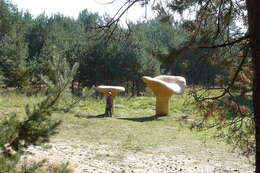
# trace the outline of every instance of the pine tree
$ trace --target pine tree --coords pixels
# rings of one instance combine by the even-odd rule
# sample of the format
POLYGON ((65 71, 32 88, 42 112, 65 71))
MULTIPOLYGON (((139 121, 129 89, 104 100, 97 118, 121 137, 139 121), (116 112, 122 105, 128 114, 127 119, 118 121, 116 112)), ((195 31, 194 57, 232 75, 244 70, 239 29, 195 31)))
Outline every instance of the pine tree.
POLYGON ((78 68, 78 64, 76 64, 71 68, 65 59, 61 58, 59 55, 55 54, 51 62, 48 63, 50 67, 49 76, 42 76, 42 80, 43 80, 47 88, 48 95, 39 103, 31 105, 27 105, 25 108, 26 116, 22 121, 18 120, 16 112, 10 115, 0 123, 0 146, 3 154, 1 154, 0 159, 0 170, 8 172, 15 172, 13 165, 17 164, 17 163, 24 148, 28 147, 30 145, 38 145, 49 140, 50 136, 51 136, 57 133, 57 127, 60 125, 61 121, 53 121, 51 118, 53 111, 56 110, 57 105, 64 94, 68 91, 74 76, 78 68))

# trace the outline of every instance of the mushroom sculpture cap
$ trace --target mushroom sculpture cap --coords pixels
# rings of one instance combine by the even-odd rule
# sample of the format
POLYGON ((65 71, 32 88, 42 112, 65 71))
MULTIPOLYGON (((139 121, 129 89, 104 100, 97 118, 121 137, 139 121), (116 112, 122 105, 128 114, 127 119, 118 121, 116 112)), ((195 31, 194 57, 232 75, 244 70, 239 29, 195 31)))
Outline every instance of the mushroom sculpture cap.
POLYGON ((186 81, 184 77, 178 76, 162 75, 160 75, 154 78, 146 76, 143 76, 142 79, 153 91, 155 95, 161 96, 166 95, 164 96, 175 94, 181 94, 183 93, 186 86, 186 81))
POLYGON ((112 93, 112 96, 116 96, 118 93, 126 91, 125 90, 125 88, 120 86, 113 86, 101 85, 97 87, 96 86, 96 90, 99 92, 105 94, 103 95, 107 95, 109 91, 110 92, 112 93))

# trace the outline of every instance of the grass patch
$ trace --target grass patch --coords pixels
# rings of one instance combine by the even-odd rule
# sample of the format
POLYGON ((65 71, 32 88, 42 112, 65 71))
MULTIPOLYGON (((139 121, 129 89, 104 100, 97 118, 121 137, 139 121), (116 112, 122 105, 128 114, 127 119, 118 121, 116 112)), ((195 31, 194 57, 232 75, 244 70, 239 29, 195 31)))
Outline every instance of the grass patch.
MULTIPOLYGON (((192 99, 187 95, 183 95, 181 96, 173 96, 171 100, 170 111, 169 115, 155 119, 155 98, 146 96, 144 97, 117 97, 115 102, 116 104, 115 113, 113 118, 105 118, 101 117, 105 110, 105 99, 96 99, 90 98, 77 104, 78 105, 68 112, 57 112, 53 114, 53 120, 61 120, 63 122, 59 128, 59 133, 52 138, 54 139, 60 139, 80 141, 84 143, 105 144, 117 149, 124 150, 139 151, 160 146, 166 146, 186 147, 188 151, 199 151, 206 140, 208 146, 213 147, 220 144, 210 138, 215 131, 195 132, 189 130, 190 121, 182 118, 184 117, 194 118, 194 106, 188 101, 192 99)), ((15 94, 10 96, 0 96, 0 110, 4 112, 17 112, 20 116, 24 115, 24 106, 29 103, 34 103, 38 102, 43 98, 39 97, 27 97, 15 94)))

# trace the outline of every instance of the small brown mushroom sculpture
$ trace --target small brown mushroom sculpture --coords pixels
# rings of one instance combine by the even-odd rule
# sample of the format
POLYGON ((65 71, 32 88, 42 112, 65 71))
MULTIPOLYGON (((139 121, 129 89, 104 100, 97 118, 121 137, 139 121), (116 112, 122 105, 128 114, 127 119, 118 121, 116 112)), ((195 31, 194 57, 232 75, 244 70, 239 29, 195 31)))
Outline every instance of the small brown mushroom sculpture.
POLYGON ((183 93, 186 86, 186 80, 184 77, 178 76, 164 75, 160 75, 154 78, 146 76, 143 76, 142 79, 148 86, 153 92, 156 97, 156 115, 167 115, 169 110, 169 101, 170 97, 174 94, 181 94, 183 93))
POLYGON ((114 107, 115 103, 114 105, 115 101, 115 96, 117 96, 120 92, 124 92, 125 90, 125 88, 120 86, 111 86, 101 85, 97 87, 96 86, 96 90, 101 93, 105 96, 108 96, 108 92, 111 92, 112 98, 112 113, 114 113, 115 105, 114 107))

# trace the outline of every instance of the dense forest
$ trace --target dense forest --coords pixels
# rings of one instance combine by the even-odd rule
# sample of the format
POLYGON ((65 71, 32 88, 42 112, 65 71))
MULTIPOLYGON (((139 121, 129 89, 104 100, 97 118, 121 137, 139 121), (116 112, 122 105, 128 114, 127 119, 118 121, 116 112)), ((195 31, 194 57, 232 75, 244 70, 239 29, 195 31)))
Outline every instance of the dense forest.
MULTIPOLYGON (((47 99, 40 103, 37 108, 27 111, 28 119, 34 121, 35 116, 42 113, 51 114, 56 101, 67 88, 75 95, 80 96, 84 88, 90 88, 100 85, 118 85, 126 88, 125 94, 131 96, 141 96, 146 90, 146 86, 141 79, 142 76, 156 76, 160 74, 178 75, 186 78, 188 86, 193 88, 189 93, 194 99, 194 109, 196 113, 202 115, 192 128, 203 129, 217 128, 219 137, 227 138, 228 142, 233 144, 245 154, 256 153, 256 172, 260 171, 259 126, 259 74, 259 63, 257 44, 258 35, 257 12, 252 9, 258 1, 239 1, 233 0, 203 1, 197 0, 187 1, 177 0, 167 3, 170 13, 166 12, 161 3, 153 8, 158 11, 158 16, 153 19, 131 22, 126 26, 120 25, 119 18, 113 18, 108 15, 101 16, 97 13, 93 13, 86 9, 80 12, 77 18, 70 18, 59 13, 49 16, 44 13, 38 16, 32 16, 28 11, 21 11, 9 1, 0 0, 0 86, 3 92, 14 90, 29 96, 46 91, 47 99), (181 14, 187 10, 194 10, 195 20, 188 19, 173 20, 175 12, 181 14), (52 82, 48 86, 48 80, 52 82), (238 27, 239 23, 244 26, 238 27), (50 87, 54 92, 50 92, 50 87), (47 112, 38 110, 47 110, 47 112)), ((22 134, 10 145, 18 148, 19 140, 27 140, 26 135, 22 134)), ((135 3, 146 3, 150 0, 126 0, 129 4, 129 8, 135 3)), ((21 126, 20 131, 24 131, 24 127, 31 126, 26 120, 21 126)), ((59 123, 54 122, 49 129, 55 128, 59 123)), ((44 133, 40 132, 35 135, 37 139, 44 133)), ((5 144, 7 140, 0 143, 5 144)), ((41 123, 40 119, 36 122, 41 123)))
POLYGON ((39 75, 50 75, 47 64, 55 56, 59 56, 64 58, 72 65, 79 62, 79 68, 75 77, 71 85, 72 89, 75 93, 84 87, 90 87, 102 84, 124 86, 127 90, 126 94, 139 95, 144 91, 144 85, 140 78, 143 76, 155 76, 159 74, 168 74, 184 76, 187 80, 189 85, 215 85, 215 77, 226 72, 217 65, 212 63, 205 57, 212 53, 212 50, 190 51, 177 58, 172 58, 170 62, 165 62, 164 56, 172 49, 177 49, 183 45, 187 35, 189 21, 171 23, 162 21, 160 17, 146 21, 141 21, 134 23, 129 23, 127 27, 118 25, 110 36, 105 28, 101 27, 111 19, 108 15, 101 16, 96 13, 91 13, 86 9, 81 12, 77 19, 70 18, 58 13, 52 16, 48 16, 44 14, 34 17, 28 12, 19 11, 17 7, 8 2, 0 0, 0 81, 2 87, 15 88, 19 90, 30 94, 37 93, 43 86, 39 79, 39 75))

